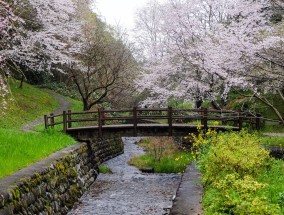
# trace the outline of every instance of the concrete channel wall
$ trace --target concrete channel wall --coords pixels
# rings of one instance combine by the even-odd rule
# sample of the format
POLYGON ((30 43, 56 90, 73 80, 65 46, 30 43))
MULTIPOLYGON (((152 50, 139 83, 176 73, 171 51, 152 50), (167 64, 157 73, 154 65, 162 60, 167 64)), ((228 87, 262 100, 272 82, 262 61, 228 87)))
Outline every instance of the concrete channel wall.
POLYGON ((19 214, 66 214, 73 205, 90 186, 95 181, 98 174, 98 165, 104 161, 110 159, 123 153, 124 148, 121 138, 115 138, 113 139, 90 141, 66 148, 31 166, 21 170, 12 175, 0 180, 0 215, 19 214))

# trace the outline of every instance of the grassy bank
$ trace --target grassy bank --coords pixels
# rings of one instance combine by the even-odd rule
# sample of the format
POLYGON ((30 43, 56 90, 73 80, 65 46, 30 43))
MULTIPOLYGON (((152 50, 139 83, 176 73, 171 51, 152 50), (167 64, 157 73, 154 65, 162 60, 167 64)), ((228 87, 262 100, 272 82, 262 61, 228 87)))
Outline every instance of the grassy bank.
POLYGON ((260 138, 260 140, 262 145, 275 146, 284 147, 284 137, 278 136, 264 136, 260 138))
POLYGON ((57 108, 59 105, 58 101, 51 96, 47 92, 38 89, 28 84, 24 84, 24 86, 22 89, 18 88, 19 82, 11 80, 10 82, 10 86, 12 94, 6 98, 7 102, 7 109, 1 112, 0 117, 0 128, 11 129, 19 129, 24 123, 33 121, 57 108))
MULTIPOLYGON (((43 117, 44 114, 50 113, 59 107, 59 102, 49 94, 47 90, 37 88, 28 84, 24 84, 24 88, 20 89, 18 88, 19 82, 11 80, 10 82, 10 86, 12 94, 7 99, 7 109, 3 111, 0 116, 0 178, 2 178, 36 162, 59 150, 75 143, 74 139, 60 132, 55 132, 51 130, 47 131, 43 130, 43 125, 40 126, 39 133, 26 133, 19 130, 23 125, 43 117)), ((70 100, 72 107, 76 110, 82 110, 81 102, 71 99, 70 100)))
POLYGON ((36 134, 30 133, 26 133, 18 131, 6 129, 0 129, 0 178, 11 174, 29 165, 46 157, 52 153, 57 151, 70 145, 75 144, 75 140, 68 136, 64 134, 57 132, 49 131, 43 132, 36 134))
POLYGON ((129 162, 130 165, 133 165, 140 169, 147 168, 153 168, 155 173, 183 173, 188 164, 193 161, 193 157, 191 153, 183 152, 185 151, 180 151, 173 141, 173 139, 166 137, 161 138, 154 138, 144 139, 140 144, 140 146, 144 147, 146 152, 144 155, 140 156, 133 157, 129 162))

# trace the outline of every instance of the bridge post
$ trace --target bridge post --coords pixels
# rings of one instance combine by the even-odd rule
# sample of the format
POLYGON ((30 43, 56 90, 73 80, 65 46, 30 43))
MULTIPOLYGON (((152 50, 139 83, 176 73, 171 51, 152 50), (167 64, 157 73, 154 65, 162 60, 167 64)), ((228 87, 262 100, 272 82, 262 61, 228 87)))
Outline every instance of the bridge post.
POLYGON ((208 110, 209 109, 205 108, 203 110, 203 127, 206 131, 208 128, 208 110))
POLYGON ((261 127, 261 122, 260 117, 261 119, 261 114, 256 114, 256 130, 258 130, 259 131, 261 127))
POLYGON ((66 111, 63 111, 63 132, 66 133, 67 131, 67 118, 66 111))
POLYGON ((239 131, 241 131, 243 127, 243 121, 242 112, 243 111, 239 110, 239 115, 238 119, 239 131))
POLYGON ((98 108, 98 129, 99 133, 98 131, 98 137, 101 138, 102 136, 102 117, 101 108, 98 108))
POLYGON ((68 123, 68 127, 66 128, 71 128, 72 127, 71 116, 71 110, 68 110, 67 119, 68 123))
POLYGON ((47 115, 44 115, 44 119, 45 129, 48 129, 48 119, 47 115))
POLYGON ((138 119, 137 115, 138 117, 137 112, 137 107, 133 107, 133 121, 134 133, 133 134, 135 138, 137 135, 137 129, 138 119))
POLYGON ((55 124, 54 115, 52 112, 50 115, 51 127, 54 128, 54 122, 55 124))
POLYGON ((169 136, 173 136, 172 126, 173 122, 172 115, 173 117, 173 108, 169 106, 168 109, 168 117, 169 131, 169 136))

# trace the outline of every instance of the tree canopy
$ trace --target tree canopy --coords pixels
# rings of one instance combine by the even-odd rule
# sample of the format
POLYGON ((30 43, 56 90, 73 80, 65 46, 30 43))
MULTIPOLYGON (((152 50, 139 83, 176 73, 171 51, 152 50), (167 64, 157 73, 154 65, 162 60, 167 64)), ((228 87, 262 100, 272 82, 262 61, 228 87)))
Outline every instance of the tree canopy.
POLYGON ((137 34, 141 39, 137 47, 145 47, 146 53, 144 70, 138 83, 141 91, 147 90, 152 96, 144 102, 152 104, 159 103, 164 104, 172 97, 193 101, 207 100, 214 101, 221 97, 221 100, 225 101, 229 92, 233 89, 243 89, 250 90, 254 96, 268 102, 263 96, 267 92, 278 92, 283 99, 283 41, 283 1, 257 0, 225 0, 219 1, 207 0, 203 1, 191 0, 171 0, 162 2, 153 1, 137 13, 137 34))

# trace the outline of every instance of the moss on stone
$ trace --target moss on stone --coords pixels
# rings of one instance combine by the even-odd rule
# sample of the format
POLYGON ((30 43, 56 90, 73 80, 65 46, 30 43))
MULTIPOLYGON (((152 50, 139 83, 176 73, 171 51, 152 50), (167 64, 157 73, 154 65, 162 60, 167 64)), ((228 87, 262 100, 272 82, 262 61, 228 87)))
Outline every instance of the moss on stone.
POLYGON ((61 171, 63 171, 65 168, 64 164, 61 162, 57 162, 55 165, 56 170, 61 171))
POLYGON ((13 202, 15 200, 19 200, 21 196, 21 193, 19 189, 17 188, 15 188, 11 190, 11 191, 13 198, 13 202))

